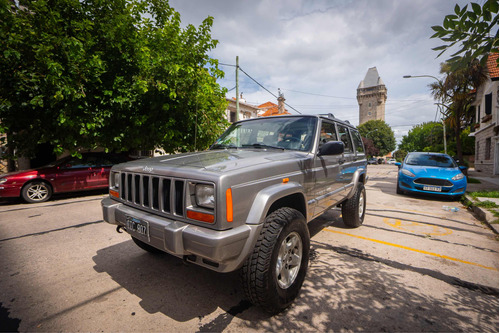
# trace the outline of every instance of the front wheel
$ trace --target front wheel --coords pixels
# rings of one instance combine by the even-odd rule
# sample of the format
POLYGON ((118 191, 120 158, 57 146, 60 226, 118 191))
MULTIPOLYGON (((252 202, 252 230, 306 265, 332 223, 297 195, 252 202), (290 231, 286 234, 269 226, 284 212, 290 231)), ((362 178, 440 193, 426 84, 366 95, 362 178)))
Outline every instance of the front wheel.
POLYGON ((22 197, 25 201, 29 203, 44 202, 50 199, 52 195, 52 187, 45 182, 41 181, 33 181, 23 187, 21 193, 22 197))
POLYGON ((254 249, 242 268, 241 273, 242 282, 246 297, 254 304, 260 306, 266 311, 272 314, 278 313, 288 307, 298 295, 306 275, 309 258, 310 237, 305 218, 301 213, 294 209, 285 207, 277 210, 267 217, 254 249))
POLYGON ((342 205, 342 218, 346 226, 351 228, 355 228, 361 226, 364 220, 366 207, 366 191, 363 183, 358 183, 356 190, 352 197, 346 200, 342 205))

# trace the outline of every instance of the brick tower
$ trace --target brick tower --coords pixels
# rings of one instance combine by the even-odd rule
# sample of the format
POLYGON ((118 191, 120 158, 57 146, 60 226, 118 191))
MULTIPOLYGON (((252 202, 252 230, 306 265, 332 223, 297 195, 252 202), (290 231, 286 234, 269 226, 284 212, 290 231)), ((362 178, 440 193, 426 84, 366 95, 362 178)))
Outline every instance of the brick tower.
POLYGON ((360 83, 357 90, 357 98, 359 106, 359 123, 360 125, 370 120, 381 120, 385 121, 385 103, 387 99, 387 89, 379 75, 376 66, 368 69, 365 78, 360 83))

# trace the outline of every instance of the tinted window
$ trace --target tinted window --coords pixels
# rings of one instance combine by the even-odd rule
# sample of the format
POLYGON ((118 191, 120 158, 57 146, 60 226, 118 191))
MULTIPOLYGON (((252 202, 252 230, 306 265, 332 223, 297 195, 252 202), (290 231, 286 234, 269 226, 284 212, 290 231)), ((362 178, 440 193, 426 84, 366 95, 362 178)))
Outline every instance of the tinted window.
POLYGON ((456 163, 447 155, 423 154, 409 154, 406 160, 406 164, 410 165, 429 166, 442 167, 447 168, 451 168, 456 167, 456 163))
POLYGON ((321 127, 320 138, 319 146, 320 146, 330 141, 338 141, 335 126, 333 123, 323 122, 321 127))
POLYGON ((354 145, 355 148, 358 153, 364 153, 363 143, 360 135, 359 132, 355 131, 356 130, 351 130, 351 133, 354 145))
POLYGON ((353 153, 353 146, 350 137, 349 132, 347 127, 338 124, 337 126, 338 128, 338 133, 340 140, 344 143, 345 147, 345 153, 353 153))

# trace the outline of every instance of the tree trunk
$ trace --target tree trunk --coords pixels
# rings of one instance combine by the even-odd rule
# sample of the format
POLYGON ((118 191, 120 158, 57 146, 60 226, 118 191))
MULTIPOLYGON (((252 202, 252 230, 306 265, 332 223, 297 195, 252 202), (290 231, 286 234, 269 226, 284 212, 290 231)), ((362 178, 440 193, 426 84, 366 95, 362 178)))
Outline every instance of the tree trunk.
POLYGON ((460 119, 460 115, 457 111, 455 114, 455 119, 456 123, 455 128, 456 148, 456 153, 457 153, 456 157, 459 161, 459 163, 463 165, 463 160, 462 149, 461 138, 460 136, 461 132, 460 119))

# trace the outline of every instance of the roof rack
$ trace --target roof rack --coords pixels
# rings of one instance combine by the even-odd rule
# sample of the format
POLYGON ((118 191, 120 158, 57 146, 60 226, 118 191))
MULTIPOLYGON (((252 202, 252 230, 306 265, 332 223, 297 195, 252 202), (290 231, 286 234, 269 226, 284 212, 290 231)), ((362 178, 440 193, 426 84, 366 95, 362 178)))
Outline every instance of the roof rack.
POLYGON ((329 114, 320 114, 320 116, 329 118, 330 119, 335 119, 335 116, 331 113, 327 113, 329 114))

